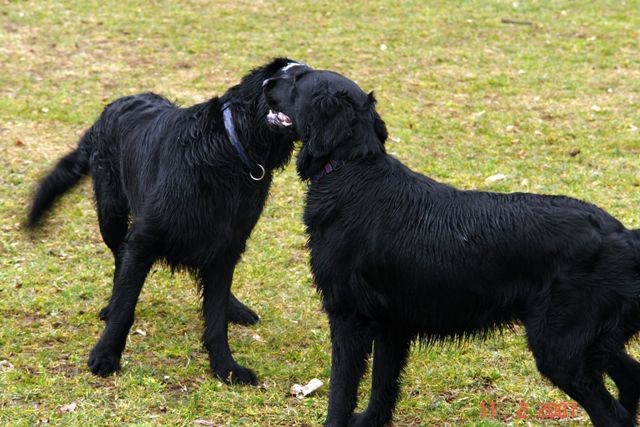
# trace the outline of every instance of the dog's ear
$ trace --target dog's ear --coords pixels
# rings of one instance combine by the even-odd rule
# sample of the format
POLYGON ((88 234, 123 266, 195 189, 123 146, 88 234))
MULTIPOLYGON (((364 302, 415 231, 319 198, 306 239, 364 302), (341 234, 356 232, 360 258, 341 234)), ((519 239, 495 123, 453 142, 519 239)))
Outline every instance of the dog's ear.
POLYGON ((352 136, 355 117, 353 106, 349 101, 349 95, 343 92, 331 93, 328 91, 322 91, 314 95, 311 103, 312 113, 315 119, 307 129, 307 143, 309 155, 318 158, 326 158, 333 152, 335 148, 347 140, 352 136))
POLYGON ((383 145, 388 137, 388 134, 385 123, 381 117, 378 113, 375 108, 377 102, 374 95, 373 91, 368 94, 369 104, 374 117, 374 131, 377 137, 383 145))
POLYGON ((357 103, 347 91, 330 92, 325 86, 324 90, 315 93, 306 111, 307 120, 302 120, 305 125, 302 138, 305 142, 298 156, 297 166, 299 175, 303 179, 307 179, 320 170, 330 160, 342 160, 347 161, 384 152, 384 142, 387 138, 387 132, 384 122, 375 110, 375 99, 371 93, 367 102, 357 103))

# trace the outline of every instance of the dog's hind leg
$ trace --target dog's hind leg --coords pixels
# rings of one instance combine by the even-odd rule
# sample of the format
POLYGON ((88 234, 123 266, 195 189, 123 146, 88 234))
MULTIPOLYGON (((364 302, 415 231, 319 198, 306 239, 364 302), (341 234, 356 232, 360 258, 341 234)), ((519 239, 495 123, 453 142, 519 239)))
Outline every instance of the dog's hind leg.
POLYGON ((397 336, 393 334, 383 334, 376 337, 374 341, 371 396, 367 409, 362 413, 356 414, 351 418, 349 426, 360 427, 370 426, 375 427, 386 425, 391 419, 400 388, 399 383, 402 370, 406 363, 411 341, 407 338, 397 336))
POLYGON ((111 309, 107 320, 105 329, 99 341, 91 352, 88 363, 90 369, 94 374, 105 376, 120 369, 121 355, 126 343, 126 339, 134 319, 135 309, 139 295, 146 277, 156 258, 154 250, 156 243, 150 240, 151 233, 141 232, 140 227, 133 224, 126 240, 121 249, 121 262, 114 285, 113 293, 110 304, 111 309))
POLYGON ((228 342, 228 310, 230 302, 230 290, 234 269, 239 257, 239 253, 236 255, 224 254, 209 266, 200 271, 200 279, 202 283, 203 299, 203 311, 205 323, 205 329, 203 335, 203 343, 209 354, 211 368, 217 377, 227 383, 248 384, 253 385, 257 384, 257 377, 251 369, 239 365, 233 358, 228 342))
MULTIPOLYGON (((603 376, 604 368, 601 364, 600 357, 588 353, 587 349, 594 345, 585 338, 585 327, 572 334, 566 334, 564 326, 559 327, 564 332, 558 333, 545 330, 550 328, 546 319, 539 319, 533 323, 525 321, 529 346, 535 357, 538 370, 554 384, 566 393, 586 410, 594 426, 599 427, 630 427, 635 425, 635 419, 608 391, 604 385, 603 376)), ((562 325, 558 313, 554 313, 556 325, 562 325)), ((589 313, 581 317, 589 319, 589 313)))
POLYGON ((255 324, 260 320, 259 316, 252 310, 241 302, 232 294, 230 294, 229 301, 228 314, 228 318, 230 322, 235 324, 247 326, 255 324))
MULTIPOLYGON (((97 210, 100 232, 105 243, 111 251, 114 257, 114 266, 113 284, 115 288, 116 280, 121 262, 119 254, 128 230, 129 214, 130 214, 128 204, 124 196, 120 195, 121 191, 116 181, 113 177, 99 176, 94 181, 94 189, 96 198, 97 210)), ((110 303, 100 311, 100 320, 107 320, 110 312, 110 303)), ((112 288, 112 296, 114 292, 112 288)))
POLYGON ((557 386, 580 404, 587 412, 594 426, 599 427, 608 427, 621 426, 630 427, 635 425, 634 419, 630 414, 607 390, 604 385, 602 372, 591 369, 584 360, 572 360, 561 363, 544 361, 538 360, 538 367, 541 373, 548 378, 557 386))
POLYGON ((371 352, 373 337, 371 330, 364 321, 355 315, 329 314, 332 345, 332 362, 330 382, 329 403, 327 418, 324 426, 346 426, 357 404, 357 394, 358 386, 365 369, 368 356, 371 352))
POLYGON ((607 363, 606 372, 615 383, 619 391, 619 401, 632 416, 636 416, 640 397, 640 364, 622 350, 611 355, 607 363))

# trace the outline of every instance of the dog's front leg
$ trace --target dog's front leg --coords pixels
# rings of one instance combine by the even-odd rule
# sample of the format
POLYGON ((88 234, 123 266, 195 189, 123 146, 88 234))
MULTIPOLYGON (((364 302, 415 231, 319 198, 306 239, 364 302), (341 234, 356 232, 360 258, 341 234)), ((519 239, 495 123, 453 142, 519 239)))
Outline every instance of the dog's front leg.
POLYGON ((234 259, 226 258, 215 263, 201 272, 201 277, 203 293, 203 311, 205 323, 205 328, 203 336, 203 343, 209 354, 210 364, 216 376, 227 383, 246 384, 257 385, 257 377, 253 371, 238 364, 234 359, 231 353, 228 342, 228 315, 230 291, 234 268, 238 258, 234 259))
POLYGON ((350 421, 349 427, 382 427, 390 421, 400 389, 399 385, 400 375, 406 363, 411 341, 408 337, 402 337, 391 333, 377 335, 374 342, 371 397, 367 409, 362 413, 354 415, 350 421))
POLYGON ((328 412, 325 426, 339 427, 346 426, 357 404, 357 394, 358 386, 365 369, 367 360, 372 348, 372 332, 363 320, 354 315, 339 315, 329 314, 332 345, 332 365, 330 383, 330 392, 328 412))

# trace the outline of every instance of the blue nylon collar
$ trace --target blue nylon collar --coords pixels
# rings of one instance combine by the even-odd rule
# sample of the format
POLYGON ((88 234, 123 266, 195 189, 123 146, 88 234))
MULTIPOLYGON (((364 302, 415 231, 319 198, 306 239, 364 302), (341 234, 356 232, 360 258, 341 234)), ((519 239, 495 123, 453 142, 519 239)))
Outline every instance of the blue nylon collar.
POLYGON ((260 170, 258 177, 252 174, 254 167, 245 152, 238 139, 233 122, 233 119, 229 102, 225 102, 222 107, 224 126, 229 139, 242 161, 250 172, 249 173, 251 178, 256 181, 259 181, 263 179, 265 175, 265 169, 260 163, 255 163, 260 170))

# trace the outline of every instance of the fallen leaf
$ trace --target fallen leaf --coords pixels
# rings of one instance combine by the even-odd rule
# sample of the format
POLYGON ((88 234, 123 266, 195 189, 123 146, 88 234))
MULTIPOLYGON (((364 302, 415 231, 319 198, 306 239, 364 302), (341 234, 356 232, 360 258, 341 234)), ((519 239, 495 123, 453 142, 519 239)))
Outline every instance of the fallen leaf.
POLYGON ((143 336, 147 336, 147 335, 146 331, 145 331, 141 329, 136 329, 134 332, 134 334, 137 334, 143 336))
POLYGON ((10 370, 14 369, 14 365, 8 361, 6 360, 0 360, 0 368, 3 370, 10 370))
POLYGON ((503 180, 507 178, 507 175, 501 174, 496 174, 491 176, 490 176, 485 179, 485 184, 488 184, 503 180))
POLYGON ((576 148, 577 149, 572 149, 568 154, 570 155, 568 156, 574 157, 581 153, 581 150, 576 148))
POLYGON ((26 145, 25 142, 19 139, 17 141, 16 139, 15 145, 18 146, 24 146, 26 145))
POLYGON ((592 105, 590 109, 594 111, 597 112, 601 111, 601 107, 597 105, 592 105))
POLYGON ((58 410, 62 413, 70 413, 75 411, 76 409, 77 404, 74 402, 71 403, 66 405, 61 406, 58 410))
POLYGON ((475 112, 471 115, 472 119, 476 120, 482 117, 486 112, 486 111, 482 110, 484 111, 475 112))

